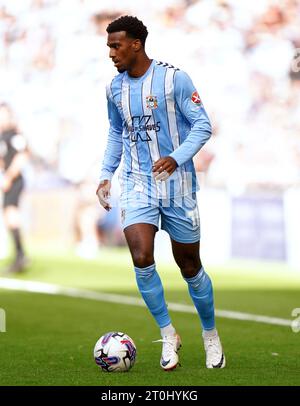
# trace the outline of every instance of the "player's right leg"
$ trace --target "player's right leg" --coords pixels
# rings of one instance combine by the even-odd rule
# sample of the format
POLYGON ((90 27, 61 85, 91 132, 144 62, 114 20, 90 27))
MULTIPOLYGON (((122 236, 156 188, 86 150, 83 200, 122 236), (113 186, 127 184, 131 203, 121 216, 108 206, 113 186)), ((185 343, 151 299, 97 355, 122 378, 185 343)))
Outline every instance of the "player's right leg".
POLYGON ((161 280, 156 270, 154 259, 154 240, 157 227, 155 224, 145 223, 136 223, 125 227, 124 232, 131 254, 134 266, 138 288, 148 308, 161 330, 162 339, 157 341, 163 342, 163 349, 160 364, 164 370, 171 370, 177 367, 179 361, 177 352, 181 344, 180 339, 171 323, 171 321, 164 296, 164 292, 161 280))

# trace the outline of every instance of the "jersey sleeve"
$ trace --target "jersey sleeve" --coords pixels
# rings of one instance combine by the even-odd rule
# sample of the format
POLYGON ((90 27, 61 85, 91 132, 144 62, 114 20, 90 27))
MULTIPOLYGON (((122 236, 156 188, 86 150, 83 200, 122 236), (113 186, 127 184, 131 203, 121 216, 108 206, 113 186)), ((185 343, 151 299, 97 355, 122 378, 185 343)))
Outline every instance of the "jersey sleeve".
POLYGON ((109 130, 107 143, 102 164, 100 179, 100 182, 104 180, 111 180, 115 171, 118 167, 120 163, 121 159, 123 146, 122 139, 123 126, 122 119, 114 102, 112 98, 111 92, 109 86, 107 89, 107 103, 108 115, 110 126, 109 130))
POLYGON ((170 154, 171 157, 176 160, 178 167, 193 158, 193 157, 209 139, 211 135, 211 124, 206 112, 201 101, 198 93, 189 76, 184 71, 177 71, 175 76, 174 91, 174 96, 175 102, 185 119, 190 123, 191 129, 186 138, 179 147, 170 154))

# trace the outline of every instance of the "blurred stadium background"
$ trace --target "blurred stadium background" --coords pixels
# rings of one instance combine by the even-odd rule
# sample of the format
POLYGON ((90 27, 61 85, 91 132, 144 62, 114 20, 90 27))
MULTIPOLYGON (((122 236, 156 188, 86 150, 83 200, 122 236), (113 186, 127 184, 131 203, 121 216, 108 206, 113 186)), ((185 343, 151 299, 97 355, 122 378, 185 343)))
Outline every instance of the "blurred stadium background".
MULTIPOLYGON (((300 53, 300 2, 295 0, 234 1, 180 0, 153 1, 146 5, 141 1, 49 0, 0 0, 0 101, 9 103, 14 110, 20 130, 26 136, 31 153, 31 161, 26 171, 27 188, 23 201, 24 230, 32 240, 69 244, 77 242, 77 253, 92 257, 98 244, 124 244, 119 229, 118 209, 107 219, 93 197, 107 133, 105 86, 116 73, 108 57, 105 29, 109 21, 122 14, 134 14, 142 18, 150 31, 147 47, 148 54, 158 60, 167 61, 187 71, 194 80, 214 125, 214 136, 195 159, 202 188, 200 200, 202 217, 202 252, 207 261, 220 263, 236 257, 282 261, 300 269, 300 251, 298 247, 300 223, 299 209, 300 199, 300 119, 300 62, 296 60, 300 53), (100 229, 98 237, 93 231, 96 221, 100 229), (114 235, 107 236, 107 230, 114 230, 114 235)), ((3 224, 0 225, 1 256, 5 256, 7 248, 3 224)))
MULTIPOLYGON (((95 282, 104 274, 101 264, 108 267, 111 256, 130 271, 129 253, 123 248, 124 241, 120 227, 117 179, 114 185, 114 210, 108 215, 99 206, 94 196, 108 129, 106 113, 105 86, 116 73, 108 57, 105 28, 112 19, 125 14, 133 14, 143 20, 149 32, 146 48, 149 57, 168 62, 188 72, 193 79, 213 124, 213 137, 195 158, 201 188, 199 199, 202 230, 201 250, 204 263, 216 269, 217 289, 233 287, 243 269, 248 276, 239 286, 243 290, 266 287, 270 283, 272 288, 299 288, 300 258, 300 32, 300 0, 242 0, 154 0, 150 2, 134 0, 0 0, 0 102, 8 103, 12 107, 20 130, 27 139, 31 158, 24 172, 26 188, 22 201, 23 226, 28 253, 34 265, 23 278, 108 290, 134 289, 134 280, 127 284, 121 276, 119 287, 115 277, 108 283, 95 282), (50 260, 61 252, 72 259, 68 266, 61 257, 60 263, 50 260), (76 259, 78 266, 73 280, 71 269, 76 268, 76 259), (239 264, 230 268, 237 259, 239 264), (280 279, 284 272, 285 282, 280 279)), ((276 296, 277 305, 272 308, 275 298, 270 298, 270 304, 254 311, 289 318, 293 307, 297 307, 297 294, 279 310, 285 296, 276 296)), ((166 234, 159 232, 156 241, 158 262, 169 263, 171 254, 166 234)), ((9 254, 9 239, 0 215, 0 258, 4 264, 9 254)), ((220 304, 236 310, 249 310, 250 299, 243 304, 242 293, 237 302, 221 300, 220 304)))

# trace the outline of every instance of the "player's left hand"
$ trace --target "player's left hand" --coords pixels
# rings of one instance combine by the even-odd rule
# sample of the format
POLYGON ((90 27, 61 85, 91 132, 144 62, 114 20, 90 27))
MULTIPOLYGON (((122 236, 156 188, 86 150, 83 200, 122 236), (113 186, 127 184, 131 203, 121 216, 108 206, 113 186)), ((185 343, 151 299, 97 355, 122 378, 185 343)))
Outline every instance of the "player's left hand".
POLYGON ((167 180, 167 179, 176 169, 178 165, 176 161, 172 157, 168 156, 167 157, 163 157, 156 161, 153 165, 153 169, 152 169, 154 174, 155 180, 167 180))

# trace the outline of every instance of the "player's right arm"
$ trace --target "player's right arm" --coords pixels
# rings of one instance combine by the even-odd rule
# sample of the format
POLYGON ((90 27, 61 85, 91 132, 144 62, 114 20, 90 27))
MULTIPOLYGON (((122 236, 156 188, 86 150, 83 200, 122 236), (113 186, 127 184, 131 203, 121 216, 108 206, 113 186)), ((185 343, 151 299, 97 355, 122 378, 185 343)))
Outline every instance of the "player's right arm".
POLYGON ((108 116, 110 125, 107 144, 103 160, 99 184, 96 192, 100 203, 108 212, 111 208, 108 200, 110 196, 111 182, 113 175, 120 163, 123 149, 122 138, 123 126, 122 119, 108 89, 107 94, 107 100, 108 116))

